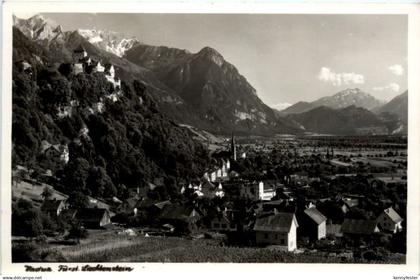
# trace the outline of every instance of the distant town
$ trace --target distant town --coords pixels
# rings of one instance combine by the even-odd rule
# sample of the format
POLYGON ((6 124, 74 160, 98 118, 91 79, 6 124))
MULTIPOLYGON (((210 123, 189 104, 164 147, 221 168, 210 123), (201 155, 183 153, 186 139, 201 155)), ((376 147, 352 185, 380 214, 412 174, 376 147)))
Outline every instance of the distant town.
MULTIPOLYGON (((175 199, 166 200, 160 199, 158 189, 163 187, 164 181, 158 178, 143 188, 128 189, 128 197, 123 200, 113 197, 106 200, 90 198, 85 208, 76 208, 69 203, 67 196, 55 190, 50 185, 24 177, 14 184, 13 190, 14 196, 39 195, 34 198, 43 214, 54 220, 72 221, 80 225, 79 231, 73 232, 76 242, 73 246, 90 246, 91 239, 108 238, 148 238, 167 241, 177 237, 189 242, 212 241, 214 246, 240 248, 264 248, 273 252, 292 252, 305 261, 305 257, 319 261, 323 259, 336 262, 403 262, 406 249, 406 219, 407 159, 405 137, 306 137, 282 136, 272 139, 225 138, 225 148, 212 152, 212 163, 200 179, 181 186, 175 199)), ((59 239, 59 232, 51 232, 49 237, 44 237, 48 244, 43 250, 51 251, 62 247, 49 240, 59 239)), ((69 261, 78 261, 77 254, 69 254, 69 261)), ((166 261, 152 254, 150 261, 166 261)), ((19 168, 15 172, 21 174, 28 174, 26 170, 19 168)), ((149 261, 147 257, 140 255, 138 261, 149 261)), ((83 261, 102 261, 85 257, 83 261)), ((14 242, 22 240, 17 237, 14 242)), ((49 178, 45 175, 39 178, 49 178)))

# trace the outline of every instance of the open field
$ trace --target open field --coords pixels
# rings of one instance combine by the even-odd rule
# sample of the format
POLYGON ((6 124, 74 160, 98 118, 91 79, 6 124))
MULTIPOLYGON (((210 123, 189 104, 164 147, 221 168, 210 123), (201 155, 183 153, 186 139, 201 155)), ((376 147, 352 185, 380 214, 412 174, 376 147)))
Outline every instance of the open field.
MULTIPOLYGON (((166 237, 162 236, 146 237, 142 235, 134 236, 125 236, 117 234, 118 230, 110 230, 106 231, 90 231, 89 237, 76 245, 43 245, 34 250, 31 257, 33 261, 54 262, 58 261, 69 262, 223 262, 254 263, 259 262, 286 263, 314 263, 367 262, 362 259, 347 259, 333 256, 329 253, 319 252, 312 252, 290 253, 271 248, 249 247, 233 247, 221 246, 218 240, 210 239, 195 239, 176 237, 166 237)), ((404 263, 406 258, 402 255, 393 255, 388 258, 387 263, 404 263)), ((377 263, 386 262, 377 259, 377 263)), ((20 245, 14 244, 14 249, 20 245)))
POLYGON ((368 164, 375 167, 381 167, 392 168, 397 166, 398 165, 390 161, 379 159, 374 159, 359 157, 355 158, 350 159, 354 162, 363 162, 364 164, 368 164))

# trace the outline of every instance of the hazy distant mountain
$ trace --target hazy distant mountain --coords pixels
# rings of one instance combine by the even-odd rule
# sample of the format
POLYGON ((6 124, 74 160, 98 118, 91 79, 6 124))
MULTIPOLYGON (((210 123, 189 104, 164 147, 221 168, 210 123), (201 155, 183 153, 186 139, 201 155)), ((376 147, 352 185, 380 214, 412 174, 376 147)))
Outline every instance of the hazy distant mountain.
POLYGON ((292 107, 292 104, 285 102, 287 103, 280 103, 272 105, 271 104, 271 108, 276 110, 279 111, 285 110, 285 109, 290 107, 291 105, 292 107))
POLYGON ((280 111, 280 114, 285 115, 292 114, 296 114, 304 112, 314 108, 314 106, 309 102, 301 101, 292 105, 285 109, 280 111))
POLYGON ((347 89, 339 92, 335 95, 321 98, 311 103, 315 107, 322 106, 326 106, 334 109, 345 108, 352 105, 370 110, 371 109, 379 106, 384 104, 384 102, 377 99, 369 94, 364 92, 357 88, 353 89, 347 89))
POLYGON ((321 133, 325 134, 344 135, 367 134, 388 134, 388 129, 383 121, 373 113, 365 109, 352 105, 348 107, 340 109, 333 109, 325 106, 321 106, 299 114, 292 114, 288 115, 288 118, 297 122, 302 125, 307 132, 321 133))
POLYGON ((405 92, 397 96, 390 101, 384 105, 376 109, 375 112, 378 113, 380 118, 384 121, 393 124, 392 134, 407 134, 408 118, 408 91, 405 92))
POLYGON ((369 94, 364 92, 357 88, 353 89, 348 89, 341 91, 337 93, 332 96, 323 97, 315 101, 311 102, 299 102, 280 112, 285 115, 289 114, 293 114, 305 112, 317 107, 321 106, 325 106, 330 108, 335 109, 345 108, 352 105, 370 110, 374 108, 378 107, 384 104, 384 102, 377 99, 369 94))
POLYGON ((406 123, 407 123, 408 115, 408 91, 405 91, 405 92, 397 96, 390 101, 379 108, 377 110, 378 113, 382 113, 386 112, 391 113, 397 115, 400 119, 406 123))

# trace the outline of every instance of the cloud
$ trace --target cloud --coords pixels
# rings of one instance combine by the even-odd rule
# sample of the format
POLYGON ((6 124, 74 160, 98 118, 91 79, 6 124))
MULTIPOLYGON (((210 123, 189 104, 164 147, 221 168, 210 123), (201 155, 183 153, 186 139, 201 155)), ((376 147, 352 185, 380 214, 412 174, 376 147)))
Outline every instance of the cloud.
POLYGON ((363 84, 365 83, 363 75, 354 73, 336 73, 331 69, 327 67, 322 67, 318 75, 318 79, 324 82, 328 82, 332 84, 333 86, 337 86, 353 84, 363 84))
POLYGON ((397 64, 394 65, 390 66, 389 65, 388 70, 389 70, 394 74, 398 76, 402 76, 404 73, 404 69, 401 65, 397 64))
POLYGON ((376 91, 383 91, 390 90, 395 92, 399 92, 400 91, 400 87, 399 84, 395 83, 390 83, 390 84, 385 86, 379 87, 373 87, 373 90, 376 91))
POLYGON ((293 104, 287 103, 280 103, 272 105, 271 106, 271 107, 280 111, 285 109, 291 106, 293 104))

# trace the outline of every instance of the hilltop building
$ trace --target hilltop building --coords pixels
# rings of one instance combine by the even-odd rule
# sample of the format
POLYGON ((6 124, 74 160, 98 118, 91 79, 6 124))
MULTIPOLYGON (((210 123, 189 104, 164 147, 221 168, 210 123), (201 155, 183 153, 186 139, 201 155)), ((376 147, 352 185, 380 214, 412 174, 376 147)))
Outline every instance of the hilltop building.
POLYGON ((73 61, 74 63, 81 62, 85 59, 86 59, 88 55, 87 53, 81 44, 77 47, 77 48, 73 50, 73 61))
POLYGON ((121 80, 115 76, 115 70, 114 65, 108 63, 103 65, 99 59, 92 59, 88 54, 82 45, 80 45, 75 49, 73 51, 73 56, 72 54, 73 62, 73 69, 75 75, 82 73, 93 73, 97 72, 104 73, 106 78, 109 82, 113 84, 114 89, 118 91, 121 87, 121 80))

